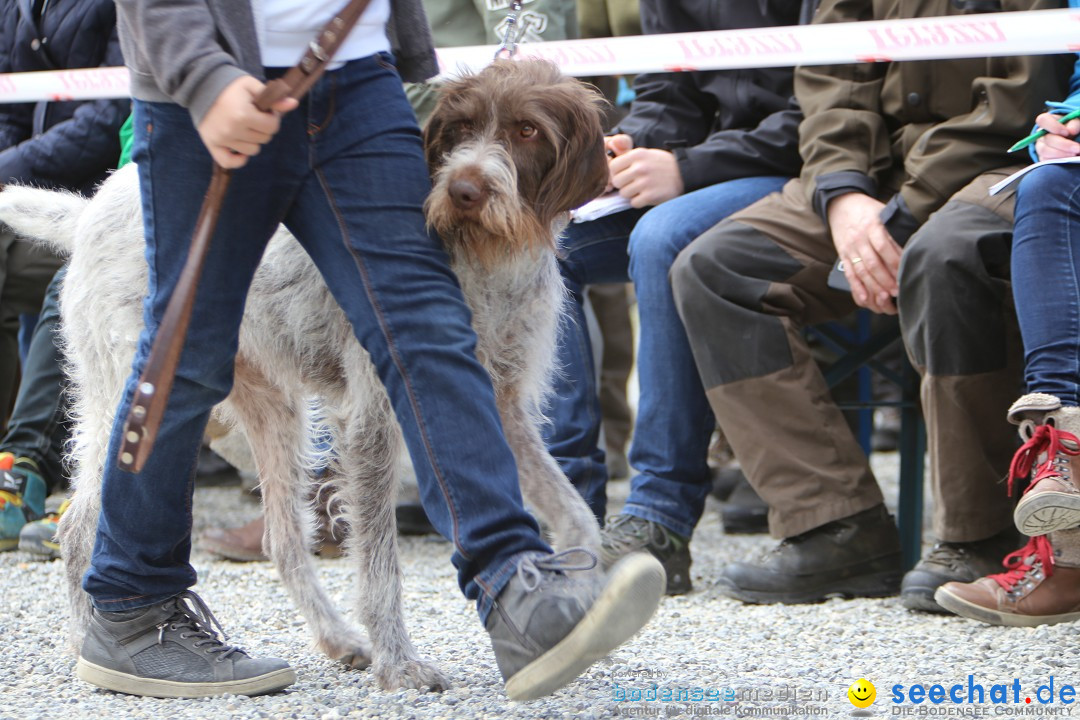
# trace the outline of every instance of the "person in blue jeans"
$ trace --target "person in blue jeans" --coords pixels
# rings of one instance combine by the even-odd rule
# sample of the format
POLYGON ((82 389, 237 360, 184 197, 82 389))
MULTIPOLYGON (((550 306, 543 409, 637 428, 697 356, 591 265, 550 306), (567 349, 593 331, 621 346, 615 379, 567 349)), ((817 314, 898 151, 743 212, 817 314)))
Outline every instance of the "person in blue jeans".
MULTIPOLYGON (((1024 346, 1026 392, 1008 411, 1009 420, 1018 425, 1023 444, 1014 459, 1010 475, 1010 490, 1021 482, 1030 482, 1014 511, 1014 525, 1031 540, 1004 560, 1005 571, 967 583, 949 583, 938 590, 936 601, 956 614, 990 624, 1017 626, 1052 624, 1080 619, 1080 376, 1080 164, 1043 165, 1022 178, 1017 193, 1011 267, 1013 295, 1024 346)), ((1050 110, 1036 117, 1036 127, 1047 133, 1029 148, 1034 160, 1080 157, 1080 118, 1061 123, 1060 116, 1080 108, 1080 60, 1078 56, 1066 101, 1049 104, 1050 110)), ((1080 8, 1080 0, 1069 0, 1070 8, 1080 8)))
MULTIPOLYGON (((648 550, 665 564, 669 595, 691 590, 689 539, 702 513, 711 484, 706 452, 715 424, 670 288, 667 274, 678 253, 696 237, 732 213, 781 188, 800 168, 796 129, 802 116, 792 101, 792 68, 640 75, 635 79, 635 100, 608 140, 612 188, 629 201, 631 208, 590 221, 570 224, 563 240, 562 275, 574 301, 560 331, 560 367, 546 440, 552 453, 599 518, 605 516, 607 471, 599 444, 601 412, 582 302, 587 284, 633 281, 641 324, 637 364, 641 392, 629 462, 638 471, 622 513, 609 519, 603 532, 603 563, 609 566, 631 551, 648 550)), ((809 0, 762 3, 641 0, 641 23, 646 34, 788 25, 810 21, 816 3, 809 0)))
POLYGON ((453 561, 464 596, 475 601, 507 684, 527 675, 529 695, 550 692, 571 680, 643 626, 660 600, 663 572, 657 560, 642 553, 597 582, 587 564, 553 554, 522 504, 515 462, 503 435, 489 377, 477 360, 468 309, 439 239, 426 231, 422 206, 430 185, 416 120, 402 90, 402 80, 420 81, 436 73, 435 59, 420 0, 373 0, 336 55, 337 65, 317 81, 302 101, 283 99, 267 114, 254 106, 264 80, 282 76, 339 7, 337 2, 277 0, 259 6, 226 0, 119 0, 120 37, 135 99, 133 160, 138 167, 150 279, 142 332, 113 428, 109 456, 116 457, 132 396, 184 262, 214 161, 233 174, 194 300, 190 326, 153 451, 138 475, 106 464, 96 542, 83 584, 94 608, 76 668, 80 678, 104 688, 139 695, 196 697, 226 693, 255 694, 277 691, 295 682, 295 673, 283 659, 256 659, 223 641, 207 605, 190 589, 197 577, 190 563, 193 478, 198 451, 211 408, 230 392, 245 297, 266 245, 279 223, 286 224, 313 259, 367 351, 387 391, 415 466, 424 506, 436 528, 454 543, 453 561), (629 634, 613 632, 594 614, 599 610, 632 619, 629 634))

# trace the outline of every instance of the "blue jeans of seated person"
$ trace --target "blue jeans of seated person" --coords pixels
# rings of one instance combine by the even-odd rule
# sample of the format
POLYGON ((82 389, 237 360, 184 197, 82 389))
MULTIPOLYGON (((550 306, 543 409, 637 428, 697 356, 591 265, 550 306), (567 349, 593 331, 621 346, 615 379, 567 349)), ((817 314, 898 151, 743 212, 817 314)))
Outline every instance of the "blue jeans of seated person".
POLYGON ((102 508, 91 567, 82 583, 99 610, 120 610, 146 606, 185 590, 197 581, 190 563, 193 479, 198 451, 210 409, 229 394, 244 300, 265 246, 279 222, 284 222, 311 256, 370 356, 387 390, 417 471, 423 505, 436 528, 454 543, 453 559, 464 595, 477 601, 482 621, 524 552, 551 552, 522 503, 515 462, 503 436, 490 379, 477 360, 470 314, 440 241, 426 232, 421 205, 430 188, 418 128, 388 55, 352 61, 324 75, 295 110, 283 116, 281 130, 243 169, 235 171, 204 269, 177 375, 153 452, 140 475, 123 472, 113 463, 134 389, 187 253, 195 220, 213 167, 186 110, 176 105, 136 101, 134 158, 140 174, 150 279, 143 332, 113 430, 102 490, 102 508))
POLYGON ((648 210, 628 210, 588 222, 571 224, 564 236, 564 257, 559 266, 572 297, 571 312, 560 327, 558 376, 545 441, 565 472, 601 520, 605 512, 607 475, 603 453, 598 447, 601 419, 595 370, 582 305, 582 293, 588 284, 634 280, 639 319, 637 370, 641 390, 629 462, 638 472, 623 512, 662 524, 677 533, 690 536, 700 516, 709 490, 707 461, 708 443, 715 425, 671 291, 667 273, 679 252, 702 233, 731 214, 780 189, 788 179, 780 177, 750 177, 717 184, 675 198, 648 210))
POLYGON ((1055 395, 1067 406, 1080 406, 1080 165, 1048 165, 1036 169, 1022 179, 1017 194, 1011 268, 1012 288, 1025 351, 1025 380, 1028 391, 1055 395))

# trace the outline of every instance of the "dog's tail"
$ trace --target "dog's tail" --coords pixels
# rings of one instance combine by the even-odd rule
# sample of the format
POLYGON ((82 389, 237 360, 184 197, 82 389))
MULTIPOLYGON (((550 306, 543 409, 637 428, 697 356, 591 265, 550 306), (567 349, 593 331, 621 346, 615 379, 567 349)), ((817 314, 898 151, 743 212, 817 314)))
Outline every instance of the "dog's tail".
POLYGON ((0 224, 8 227, 16 234, 34 242, 47 245, 60 255, 67 256, 72 252, 77 234, 78 220, 89 199, 75 193, 8 184, 0 193, 0 224))

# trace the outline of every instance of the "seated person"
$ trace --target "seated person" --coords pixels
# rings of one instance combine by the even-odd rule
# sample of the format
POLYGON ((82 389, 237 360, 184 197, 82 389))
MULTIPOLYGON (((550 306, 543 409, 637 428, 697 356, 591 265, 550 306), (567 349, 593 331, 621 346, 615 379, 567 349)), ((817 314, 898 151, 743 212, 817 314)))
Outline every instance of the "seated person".
MULTIPOLYGON (((635 81, 636 96, 627 115, 608 139, 612 188, 630 203, 631 208, 587 222, 572 223, 564 235, 561 271, 572 298, 571 311, 562 324, 558 351, 560 368, 546 441, 553 455, 600 519, 605 514, 607 470, 598 444, 601 413, 593 361, 582 306, 584 289, 588 284, 634 281, 640 320, 638 370, 641 391, 630 461, 637 472, 623 513, 609 520, 603 534, 605 565, 633 550, 648 549, 666 565, 669 595, 690 590, 688 541, 701 515, 711 485, 706 456, 714 422, 669 290, 668 271, 678 252, 697 235, 731 213, 776 190, 799 170, 795 131, 801 116, 791 103, 792 69, 770 69, 641 75, 635 81)), ((641 21, 646 34, 795 24, 812 13, 813 2, 725 3, 707 9, 694 2, 641 1, 641 21)))
MULTIPOLYGON (((16 549, 25 526, 45 515, 45 497, 61 480, 60 453, 63 440, 60 383, 61 373, 52 339, 55 322, 55 276, 63 260, 0 227, 0 412, 7 414, 19 367, 17 335, 19 313, 43 314, 23 376, 9 431, 0 448, 13 454, 0 456, 0 551, 16 549), (41 308, 51 280, 51 307, 41 308)), ((89 193, 114 165, 119 153, 118 131, 127 114, 129 100, 115 99, 72 102, 0 103, 0 183, 22 183, 89 193)), ((122 57, 116 33, 115 9, 112 0, 75 0, 64 4, 5 2, 0 17, 0 73, 121 65, 122 57)))
MULTIPOLYGON (((1074 320, 1080 293, 1080 165, 1041 166, 1021 179, 1016 200, 1016 220, 1011 259, 1012 288, 1025 351, 1026 393, 1009 408, 1008 419, 1019 425, 1024 444, 1015 457, 1010 478, 1010 490, 1031 479, 1014 512, 1015 527, 1032 538, 1028 544, 1005 558, 1006 571, 968 583, 947 583, 936 592, 940 605, 964 617, 995 625, 1030 626, 1077 620, 1080 614, 1080 450, 1080 328, 1074 320)), ((1080 118, 1062 124, 1055 113, 1080 109, 1080 62, 1078 58, 1066 102, 1037 117, 1037 125, 1048 133, 1032 146, 1036 160, 1080 156, 1080 118)), ((1070 7, 1080 7, 1080 0, 1070 0, 1070 7)))
MULTIPOLYGON (((1008 501, 998 490, 1014 447, 1007 424, 998 420, 1015 388, 1009 362, 1006 267, 1012 224, 1011 195, 987 196, 987 188, 1012 170, 1007 148, 1023 132, 1042 99, 1062 85, 1067 66, 1058 56, 1009 59, 979 58, 942 61, 798 67, 794 87, 805 117, 799 131, 803 168, 800 178, 705 233, 683 251, 672 270, 673 291, 713 411, 752 485, 770 506, 770 531, 783 541, 762 558, 733 563, 724 570, 719 584, 729 595, 748 602, 814 602, 830 596, 886 596, 901 590, 902 562, 898 535, 865 455, 842 416, 808 350, 802 326, 843 317, 859 306, 877 313, 899 313, 905 344, 922 377, 922 399, 927 421, 934 507, 933 529, 940 541, 902 581, 905 607, 939 611, 932 594, 944 581, 976 579, 1016 544, 1008 501), (828 275, 840 257, 850 291, 829 288, 828 275)), ((957 15, 967 11, 946 0, 911 5, 894 0, 823 0, 814 22, 957 15)), ((1048 0, 1002 0, 1003 11, 1061 7, 1048 0)))
POLYGON ((0 490, 22 497, 23 507, 7 505, 0 515, 0 550, 20 549, 42 558, 59 558, 59 546, 55 539, 57 523, 64 507, 51 512, 45 512, 45 497, 63 488, 65 476, 62 456, 69 431, 64 393, 65 383, 57 341, 59 318, 57 298, 64 274, 63 267, 49 285, 28 352, 16 402, 7 432, 0 444, 0 468, 3 485, 0 490), (33 515, 22 512, 23 508, 29 509, 33 515))

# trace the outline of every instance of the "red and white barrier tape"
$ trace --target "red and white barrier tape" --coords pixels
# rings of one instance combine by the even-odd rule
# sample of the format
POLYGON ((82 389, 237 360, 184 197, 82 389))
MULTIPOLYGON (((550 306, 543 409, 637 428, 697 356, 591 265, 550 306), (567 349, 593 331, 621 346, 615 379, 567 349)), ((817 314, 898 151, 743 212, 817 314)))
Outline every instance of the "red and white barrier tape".
MULTIPOLYGON (((1065 53, 1080 51, 1080 11, 1068 10, 1035 11, 954 16, 903 20, 876 21, 582 40, 519 44, 517 58, 544 58, 555 62, 568 75, 585 76, 829 64, 1065 53)), ((438 49, 441 72, 449 76, 463 69, 476 70, 491 62, 492 46, 438 49)))
MULTIPOLYGON (((516 59, 543 58, 554 62, 568 75, 583 76, 809 65, 1080 52, 1080 10, 1046 10, 1042 11, 963 15, 918 19, 863 22, 532 43, 519 45, 516 59)), ((0 103, 128 97, 128 73, 123 67, 47 72, 0 74, 0 103)), ((441 78, 478 70, 491 62, 496 45, 438 49, 441 78)))

